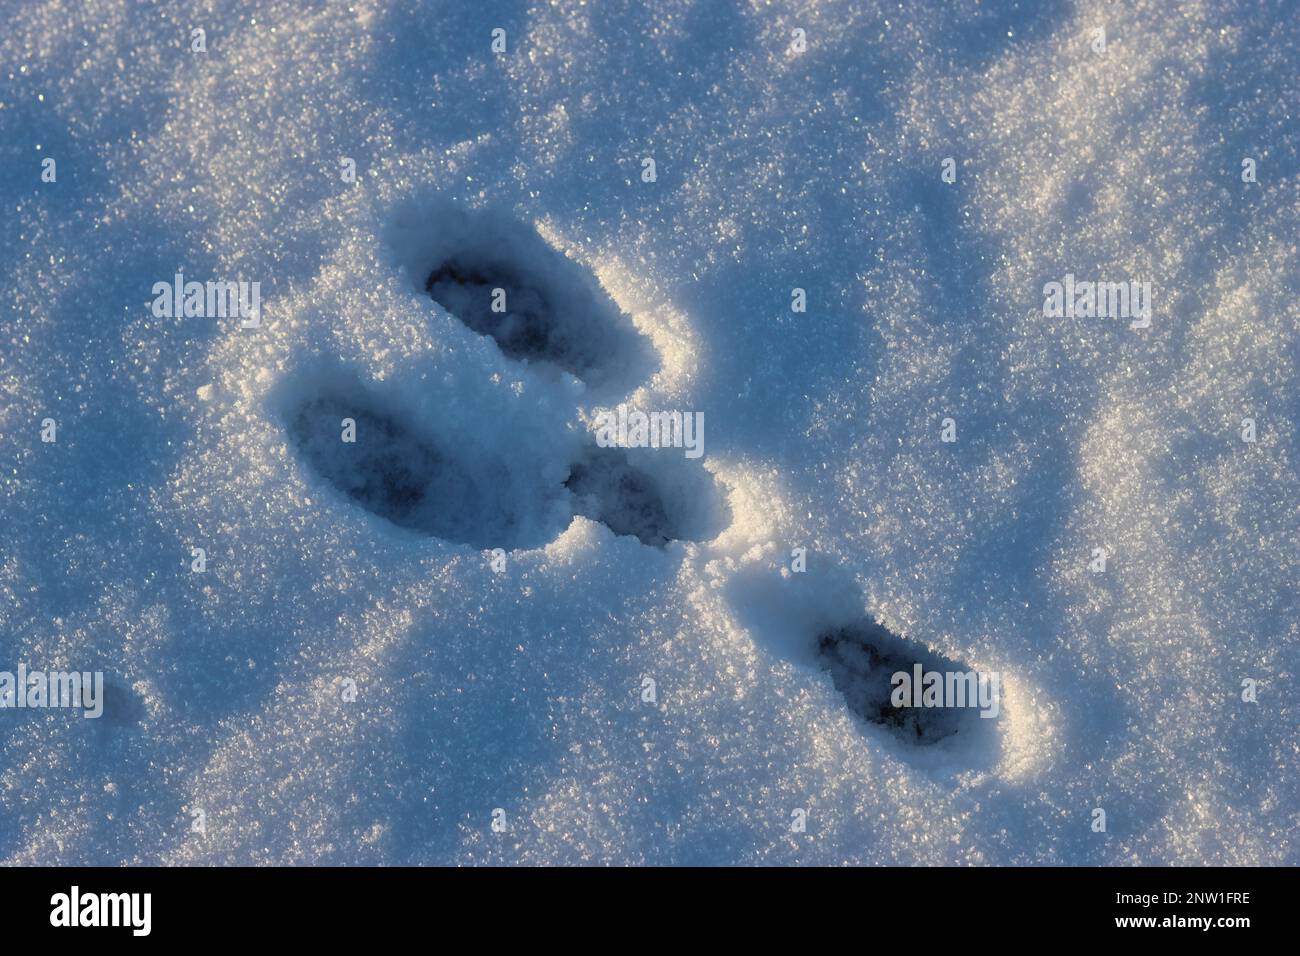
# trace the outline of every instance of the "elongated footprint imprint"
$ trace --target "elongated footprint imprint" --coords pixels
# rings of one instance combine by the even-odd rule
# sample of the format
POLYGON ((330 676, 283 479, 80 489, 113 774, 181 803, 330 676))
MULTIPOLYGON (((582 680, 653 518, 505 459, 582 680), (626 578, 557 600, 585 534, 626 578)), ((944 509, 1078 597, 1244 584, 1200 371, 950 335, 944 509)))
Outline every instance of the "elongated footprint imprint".
POLYGON ((438 265, 426 280, 425 289, 433 299, 476 332, 493 338, 506 356, 516 359, 545 359, 581 377, 596 366, 597 359, 582 341, 574 341, 558 327, 549 297, 532 277, 520 274, 507 264, 482 260, 465 261, 459 258, 438 265))
POLYGON ((519 492, 521 478, 502 462, 484 458, 474 459, 439 446, 412 423, 387 408, 379 397, 353 385, 344 390, 331 387, 290 409, 286 424, 290 440, 313 471, 354 503, 400 527, 480 548, 511 548, 540 546, 553 536, 554 521, 547 522, 546 501, 519 492))
POLYGON ((919 642, 892 632, 861 611, 860 597, 851 579, 830 567, 809 567, 805 573, 781 576, 759 567, 740 574, 726 587, 738 621, 762 644, 790 661, 825 672, 851 712, 863 721, 864 731, 896 743, 896 754, 928 770, 943 772, 989 767, 996 762, 999 746, 998 724, 1001 710, 1000 681, 947 658, 919 642))
POLYGON ((427 508, 432 482, 445 464, 432 446, 394 419, 365 407, 365 403, 329 395, 308 402, 299 411, 290 429, 299 446, 313 466, 336 487, 365 508, 401 526, 425 530, 430 524, 427 508), (356 433, 355 447, 349 448, 338 432, 350 420, 356 433))
POLYGON ((652 374, 658 363, 647 339, 637 332, 630 317, 622 312, 590 271, 548 244, 531 226, 490 210, 471 210, 439 200, 410 205, 399 210, 387 237, 410 280, 455 318, 480 335, 491 337, 506 357, 520 362, 553 366, 567 371, 597 390, 614 388, 626 391, 652 374))
POLYGON ((894 706, 894 674, 905 674, 912 678, 917 664, 921 665, 923 674, 943 674, 965 672, 959 665, 889 631, 869 617, 852 624, 823 631, 817 637, 819 664, 830 673, 834 685, 843 695, 851 710, 866 720, 894 731, 899 739, 911 745, 926 746, 960 733, 968 714, 951 706, 932 707, 894 706))
POLYGON ((994 675, 981 674, 918 643, 890 631, 866 615, 850 623, 821 630, 815 639, 818 666, 829 673, 834 686, 843 696, 850 710, 873 726, 884 728, 906 753, 915 753, 924 765, 956 770, 989 763, 997 747, 996 723, 1001 707, 999 683, 994 675))

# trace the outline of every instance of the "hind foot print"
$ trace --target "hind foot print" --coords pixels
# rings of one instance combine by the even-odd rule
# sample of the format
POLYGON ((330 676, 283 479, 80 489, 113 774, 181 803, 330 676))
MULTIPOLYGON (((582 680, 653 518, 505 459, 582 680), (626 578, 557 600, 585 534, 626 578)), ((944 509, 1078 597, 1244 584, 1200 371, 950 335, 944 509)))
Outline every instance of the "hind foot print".
POLYGON ((901 742, 918 747, 929 746, 959 735, 972 736, 999 714, 1000 704, 998 675, 972 672, 890 632, 869 618, 853 624, 824 631, 816 637, 817 658, 854 713, 869 722, 890 729, 901 742))
POLYGON ((535 493, 538 486, 526 475, 515 474, 506 462, 456 451, 463 443, 438 444, 396 413, 387 411, 379 399, 358 387, 342 391, 328 390, 298 405, 287 418, 287 433, 303 460, 316 475, 360 507, 396 526, 453 542, 488 549, 537 547, 552 539, 560 528, 551 511, 562 491, 557 488, 551 497, 535 493))

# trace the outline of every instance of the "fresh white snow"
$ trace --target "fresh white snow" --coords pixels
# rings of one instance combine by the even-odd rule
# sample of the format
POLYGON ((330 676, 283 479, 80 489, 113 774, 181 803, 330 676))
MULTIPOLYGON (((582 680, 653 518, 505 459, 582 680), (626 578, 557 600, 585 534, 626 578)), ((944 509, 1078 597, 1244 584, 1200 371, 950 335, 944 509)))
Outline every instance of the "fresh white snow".
POLYGON ((1300 160, 1300 10, 1289 2, 686 2, 164 2, 6 3, 0 53, 0 668, 103 670, 105 715, 0 708, 0 863, 1297 864, 1300 610, 1300 160), (873 619, 917 646, 926 662, 1001 674, 1000 714, 928 746, 862 717, 840 689, 868 687, 871 654, 849 639, 830 668, 818 640, 873 619), (644 447, 589 460, 594 419, 619 404, 704 413, 704 457, 644 447), (1045 317, 1042 288, 1068 274, 1092 281, 1152 283, 1151 327, 1114 317, 1045 317), (152 285, 186 279, 260 282, 261 327, 230 317, 155 317, 152 285), (554 314, 551 333, 523 321, 506 347, 454 313, 505 269, 523 291, 515 314, 554 314), (388 443, 343 462, 333 428, 347 416, 388 443), (453 260, 457 278, 426 292, 430 271, 453 260))

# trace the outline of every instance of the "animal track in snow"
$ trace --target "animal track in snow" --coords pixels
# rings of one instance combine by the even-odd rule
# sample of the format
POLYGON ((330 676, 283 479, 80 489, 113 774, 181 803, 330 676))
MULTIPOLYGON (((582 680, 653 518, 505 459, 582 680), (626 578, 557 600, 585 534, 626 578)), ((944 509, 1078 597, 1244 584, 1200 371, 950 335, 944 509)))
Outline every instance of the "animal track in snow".
POLYGON ((510 266, 499 263, 451 261, 436 266, 426 281, 425 288, 433 299, 476 332, 492 337, 506 356, 516 359, 546 359, 580 376, 596 365, 593 357, 578 351, 576 343, 567 340, 557 327, 552 307, 546 295, 532 278, 517 273, 510 266), (500 305, 499 311, 493 311, 494 300, 500 305))
POLYGON ((439 456, 432 447, 394 419, 365 407, 365 403, 328 395, 303 405, 290 428, 302 451, 319 472, 338 488, 367 509, 403 527, 424 528, 427 524, 425 512, 431 484, 442 463, 439 456), (339 434, 343 421, 355 422, 356 443, 345 443, 339 434))
POLYGON ((892 702, 892 675, 901 672, 912 674, 914 665, 920 662, 926 672, 963 670, 954 663, 943 660, 929 651, 890 632, 869 618, 853 624, 824 631, 816 637, 819 662, 830 674, 834 685, 844 696, 851 710, 867 720, 893 730, 905 742, 919 746, 930 745, 960 732, 965 712, 949 707, 930 708, 895 707, 892 702))
POLYGON ((359 386, 327 385, 315 396, 291 408, 286 424, 290 439, 313 471, 356 504, 398 526, 451 541, 485 548, 538 546, 547 540, 545 501, 534 501, 518 491, 520 479, 504 462, 452 452, 440 446, 359 386), (355 441, 343 441, 343 420, 353 421, 355 441))
POLYGON ((942 701, 942 706, 894 706, 895 674, 907 674, 914 684, 915 666, 920 665, 922 674, 939 674, 941 680, 959 679, 973 671, 964 665, 945 658, 922 645, 891 632, 868 616, 848 624, 825 629, 816 635, 817 660, 853 712, 870 723, 885 728, 911 752, 942 748, 965 763, 978 762, 996 748, 996 724, 1000 706, 995 694, 999 688, 984 675, 983 692, 994 691, 994 698, 981 698, 977 692, 978 684, 970 687, 970 697, 964 706, 955 706, 952 700, 942 701), (978 704, 992 704, 983 712, 978 704))
POLYGON ((923 769, 943 773, 990 767, 997 763, 1000 747, 999 726, 1004 719, 999 699, 997 717, 981 718, 976 696, 967 706, 894 706, 894 675, 900 672, 915 676, 914 666, 920 664, 924 674, 968 675, 973 669, 943 656, 919 642, 894 633, 863 612, 861 594, 851 577, 829 565, 809 566, 806 573, 777 575, 759 565, 737 574, 725 587, 739 623, 762 645, 792 663, 825 673, 851 712, 862 720, 863 733, 894 744, 895 755, 923 769))
MULTIPOLYGON (((665 495, 661 480, 632 464, 628 452, 620 448, 589 447, 581 459, 573 464, 565 485, 574 495, 576 512, 604 524, 617 535, 633 535, 646 545, 663 547, 671 540, 708 540, 720 533, 729 521, 727 508, 711 479, 701 468, 694 477, 693 488, 679 488, 671 498, 665 495)), ((691 477, 679 475, 679 481, 691 477)))
MULTIPOLYGON (((481 441, 429 429, 396 401, 337 368, 284 383, 277 405, 291 443, 312 471, 356 504, 402 528, 485 549, 534 548, 550 542, 576 514, 604 523, 617 535, 634 536, 645 545, 663 548, 672 540, 710 540, 731 522, 724 494, 706 469, 661 450, 586 447, 574 453, 572 434, 556 435, 559 460, 538 453, 538 442, 525 443, 531 453, 488 452, 481 441), (353 441, 343 440, 343 419, 353 422, 353 441)), ((398 207, 384 236, 406 278, 467 327, 494 340, 503 355, 513 361, 561 368, 580 378, 592 392, 615 394, 652 374, 658 362, 649 344, 586 268, 550 246, 533 228, 490 210, 471 210, 427 196, 398 207)))
POLYGON ((506 357, 523 363, 552 365, 572 374, 594 389, 626 390, 651 375, 657 363, 652 349, 590 271, 547 243, 532 226, 491 210, 471 210, 443 201, 412 202, 398 211, 387 237, 410 280, 455 318, 480 335, 491 337, 506 357))
POLYGON ((568 517, 579 514, 605 524, 617 535, 633 535, 644 544, 661 548, 673 540, 705 540, 718 534, 729 519, 726 506, 708 474, 699 468, 682 475, 683 462, 664 463, 656 475, 633 465, 624 449, 588 447, 571 467, 563 486, 526 485, 504 462, 467 459, 438 446, 360 387, 329 387, 293 407, 285 422, 292 444, 315 473, 356 504, 402 528, 485 549, 535 547, 552 539, 562 529, 551 517, 554 503, 568 497, 568 517), (343 441, 344 422, 350 420, 354 441, 343 441), (668 489, 686 497, 682 503, 671 502, 668 489))

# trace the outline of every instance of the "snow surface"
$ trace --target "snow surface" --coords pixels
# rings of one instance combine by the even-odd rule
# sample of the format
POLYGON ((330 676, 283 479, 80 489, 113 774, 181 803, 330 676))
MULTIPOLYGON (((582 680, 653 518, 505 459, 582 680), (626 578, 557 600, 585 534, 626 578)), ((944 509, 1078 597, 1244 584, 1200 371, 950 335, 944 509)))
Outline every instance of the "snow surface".
POLYGON ((66 711, 0 710, 0 860, 9 863, 1295 863, 1298 814, 1300 228, 1300 9, 1278 2, 561 2, 11 2, 0 34, 0 667, 103 669, 110 695, 100 721, 66 711), (940 660, 1002 674, 1001 713, 984 735, 923 747, 860 715, 839 688, 863 685, 866 655, 845 646, 835 675, 818 653, 820 636, 871 633, 871 618, 940 660), (507 349, 426 292, 429 269, 457 255, 525 284, 530 310, 554 309, 555 338, 525 327, 507 349), (705 412, 705 457, 648 449, 611 457, 565 486, 592 446, 592 416, 618 404, 705 412), (1043 318, 1042 286, 1066 275, 1154 284, 1152 327, 1106 318, 1043 318), (230 318, 154 318, 151 285, 186 278, 261 281, 262 328, 230 318), (344 408, 387 442, 342 465, 327 434, 344 408), (1109 551, 1106 573, 1089 571, 1094 547, 1109 551), (190 52, 191 28, 205 28, 207 53, 190 52), (1257 160, 1258 183, 1241 181, 1241 158, 1257 160), (58 421, 57 443, 39 440, 44 417, 58 421), (192 547, 207 549, 207 571, 191 572, 192 547), (1258 680, 1258 702, 1241 701, 1243 678, 1258 680))

